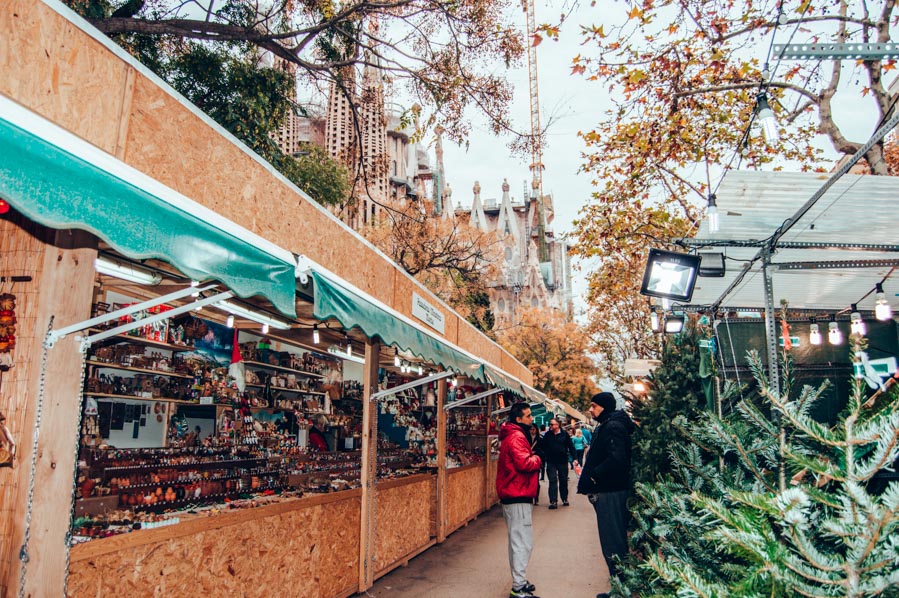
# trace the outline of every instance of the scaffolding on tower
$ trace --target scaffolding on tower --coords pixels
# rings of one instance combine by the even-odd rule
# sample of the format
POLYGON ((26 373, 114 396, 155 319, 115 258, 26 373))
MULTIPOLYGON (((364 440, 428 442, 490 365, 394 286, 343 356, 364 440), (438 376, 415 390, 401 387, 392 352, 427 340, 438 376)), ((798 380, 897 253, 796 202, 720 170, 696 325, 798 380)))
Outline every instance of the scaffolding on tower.
POLYGON ((530 170, 532 174, 531 195, 537 202, 537 241, 540 263, 549 263, 549 253, 546 241, 546 227, 544 201, 542 183, 544 166, 542 158, 542 134, 540 121, 536 45, 536 26, 534 4, 534 0, 521 0, 522 8, 526 14, 528 41, 529 88, 530 106, 531 136, 530 140, 531 158, 530 170))

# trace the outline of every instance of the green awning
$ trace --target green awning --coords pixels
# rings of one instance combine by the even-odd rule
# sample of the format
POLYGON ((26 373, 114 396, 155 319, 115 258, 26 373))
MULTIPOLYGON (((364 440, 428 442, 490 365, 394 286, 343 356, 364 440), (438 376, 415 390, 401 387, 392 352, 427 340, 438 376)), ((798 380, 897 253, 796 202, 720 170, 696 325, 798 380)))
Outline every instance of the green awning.
POLYGON ((509 390, 523 397, 527 396, 525 389, 521 382, 502 372, 486 364, 484 366, 485 373, 489 381, 495 386, 509 390))
POLYGON ((26 217, 50 228, 86 230, 101 238, 121 254, 134 259, 156 258, 170 263, 186 276, 201 282, 217 280, 240 297, 263 295, 283 314, 295 318, 295 262, 293 255, 165 186, 35 114, 0 96, 0 195, 26 217))
POLYGON ((482 364, 446 343, 418 329, 363 295, 336 283, 313 270, 311 274, 314 282, 314 317, 319 320, 336 319, 345 329, 358 328, 369 338, 378 338, 387 345, 394 345, 423 359, 450 370, 485 381, 482 364))

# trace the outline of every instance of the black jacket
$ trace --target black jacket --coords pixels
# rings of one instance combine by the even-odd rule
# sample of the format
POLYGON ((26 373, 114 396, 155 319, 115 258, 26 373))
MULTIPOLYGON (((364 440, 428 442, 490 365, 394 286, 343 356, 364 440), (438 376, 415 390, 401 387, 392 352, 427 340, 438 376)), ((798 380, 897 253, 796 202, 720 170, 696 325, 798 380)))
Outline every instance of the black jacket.
POLYGON ((574 458, 575 454, 575 450, 571 439, 568 433, 560 430, 559 434, 555 434, 550 430, 544 434, 539 444, 539 453, 547 463, 560 464, 565 463, 567 466, 569 454, 574 458))
POLYGON ((580 494, 590 494, 626 490, 630 489, 631 434, 635 426, 625 411, 618 410, 601 414, 598 425, 593 433, 593 437, 576 491, 580 494))

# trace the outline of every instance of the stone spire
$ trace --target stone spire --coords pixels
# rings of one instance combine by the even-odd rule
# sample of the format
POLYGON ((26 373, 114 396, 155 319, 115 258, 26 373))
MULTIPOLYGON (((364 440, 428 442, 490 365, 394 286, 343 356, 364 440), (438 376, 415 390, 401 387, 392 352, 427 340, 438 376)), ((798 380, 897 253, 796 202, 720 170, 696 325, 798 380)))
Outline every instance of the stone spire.
POLYGON ((482 231, 487 231, 488 229, 487 220, 481 200, 480 195, 481 188, 479 182, 475 181, 473 188, 474 197, 471 210, 470 223, 469 225, 482 231))
POLYGON ((519 229, 517 219, 511 203, 510 186, 506 178, 504 179, 502 188, 503 193, 497 223, 497 231, 501 234, 506 235, 510 235, 517 240, 519 237, 519 229))
POLYGON ((443 192, 443 210, 442 217, 450 219, 455 219, 455 208, 452 199, 452 189, 449 183, 447 183, 443 192))

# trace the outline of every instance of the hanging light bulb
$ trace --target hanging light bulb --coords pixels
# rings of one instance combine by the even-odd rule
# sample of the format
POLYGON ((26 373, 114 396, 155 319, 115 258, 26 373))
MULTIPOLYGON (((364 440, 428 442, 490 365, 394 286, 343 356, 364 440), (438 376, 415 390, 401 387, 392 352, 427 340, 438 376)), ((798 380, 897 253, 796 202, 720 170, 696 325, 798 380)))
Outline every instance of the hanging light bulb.
POLYGON ((346 346, 346 352, 347 356, 352 356, 352 344, 350 340, 349 339, 347 334, 345 334, 346 346))
POLYGON ((457 387, 458 385, 458 379, 454 377, 454 378, 451 379, 451 384, 453 388, 457 387))
POLYGON ((835 345, 840 345, 843 340, 843 336, 838 324, 835 319, 835 315, 831 315, 829 324, 828 325, 828 339, 830 344, 835 345))
POLYGON ((706 214, 708 219, 709 232, 719 232, 719 216, 716 201, 716 195, 713 193, 709 195, 708 202, 708 206, 706 214))
POLYGON ((226 326, 229 328, 233 328, 235 323, 235 318, 233 315, 229 315, 226 320, 226 326))
POLYGON ((418 367, 418 374, 419 376, 423 375, 423 368, 420 364, 418 367))
POLYGON ((763 129, 765 138, 768 144, 773 144, 779 141, 779 134, 778 127, 775 115, 768 102, 767 94, 764 92, 760 92, 757 97, 756 114, 763 129))
POLYGON ((314 325, 312 339, 313 337, 313 343, 317 345, 318 344, 320 343, 320 337, 318 327, 318 325, 314 325))
POLYGON ((822 337, 820 333, 819 326, 814 318, 812 318, 810 328, 809 341, 811 345, 822 345, 822 337))
POLYGON ((396 367, 400 367, 401 365, 401 361, 398 353, 398 349, 395 348, 394 365, 396 367))
POLYGON ((263 323, 262 326, 262 334, 268 334, 270 329, 270 327, 268 323, 263 323))
POLYGON ((858 309, 856 304, 851 304, 851 311, 850 319, 851 323, 851 334, 858 335, 864 336, 866 333, 866 325, 858 309))
POLYGON ((876 292, 875 315, 878 320, 884 321, 889 320, 892 316, 892 312, 891 307, 887 300, 881 283, 876 283, 875 288, 876 292))
POLYGON ((659 316, 657 311, 653 307, 650 314, 651 326, 652 331, 659 331, 659 316))
MULTIPOLYGON (((195 280, 191 280, 190 286, 194 288, 198 287, 200 283, 198 283, 200 282, 195 280)), ((191 297, 196 298, 200 296, 200 292, 195 292, 191 294, 191 297)))

